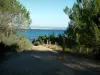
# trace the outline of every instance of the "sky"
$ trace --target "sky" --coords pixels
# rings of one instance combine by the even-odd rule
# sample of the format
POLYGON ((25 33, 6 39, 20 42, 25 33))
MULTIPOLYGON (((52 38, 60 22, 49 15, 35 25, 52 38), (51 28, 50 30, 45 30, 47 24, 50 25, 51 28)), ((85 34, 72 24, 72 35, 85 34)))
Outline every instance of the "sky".
POLYGON ((68 25, 69 19, 67 15, 63 12, 63 10, 66 6, 70 8, 72 8, 73 4, 75 1, 76 0, 19 0, 19 1, 22 5, 26 7, 26 9, 30 12, 30 16, 32 20, 31 27, 67 27, 68 25))

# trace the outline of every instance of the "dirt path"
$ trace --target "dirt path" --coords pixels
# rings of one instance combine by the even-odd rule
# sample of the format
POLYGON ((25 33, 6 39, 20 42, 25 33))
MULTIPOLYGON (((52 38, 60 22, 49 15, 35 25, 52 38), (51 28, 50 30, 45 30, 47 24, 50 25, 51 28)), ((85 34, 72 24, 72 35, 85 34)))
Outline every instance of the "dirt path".
POLYGON ((1 64, 0 65, 0 75, 100 75, 100 63, 94 62, 90 60, 78 58, 71 56, 67 55, 65 56, 65 60, 61 60, 55 59, 60 56, 61 56, 61 54, 56 52, 46 51, 26 51, 28 52, 23 52, 13 57, 12 57, 5 61, 1 64))
POLYGON ((53 51, 55 50, 42 46, 44 45, 34 46, 33 44, 32 49, 40 51, 53 51))

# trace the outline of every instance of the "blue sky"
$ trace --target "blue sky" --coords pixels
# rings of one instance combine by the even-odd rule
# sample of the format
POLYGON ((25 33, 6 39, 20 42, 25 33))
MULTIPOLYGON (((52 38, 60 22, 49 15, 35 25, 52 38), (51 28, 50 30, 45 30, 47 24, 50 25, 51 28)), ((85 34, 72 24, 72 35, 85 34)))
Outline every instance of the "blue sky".
POLYGON ((70 9, 71 8, 73 4, 75 1, 76 0, 19 0, 21 4, 23 4, 27 9, 30 13, 30 18, 31 16, 32 22, 31 27, 39 27, 37 26, 42 27, 67 27, 69 20, 68 16, 63 12, 63 10, 67 5, 70 9))

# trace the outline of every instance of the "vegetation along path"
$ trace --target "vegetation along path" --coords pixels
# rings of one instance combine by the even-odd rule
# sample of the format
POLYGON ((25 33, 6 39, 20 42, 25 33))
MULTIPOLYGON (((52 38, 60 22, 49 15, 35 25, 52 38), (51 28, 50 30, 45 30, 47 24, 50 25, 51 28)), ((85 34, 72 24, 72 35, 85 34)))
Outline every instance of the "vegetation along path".
POLYGON ((93 61, 87 59, 79 58, 67 55, 65 56, 65 60, 60 60, 56 58, 63 56, 59 53, 50 51, 45 50, 47 51, 42 51, 42 50, 40 51, 26 51, 19 54, 15 56, 11 57, 7 60, 6 60, 0 64, 0 75, 100 75, 100 63, 97 63, 93 61))

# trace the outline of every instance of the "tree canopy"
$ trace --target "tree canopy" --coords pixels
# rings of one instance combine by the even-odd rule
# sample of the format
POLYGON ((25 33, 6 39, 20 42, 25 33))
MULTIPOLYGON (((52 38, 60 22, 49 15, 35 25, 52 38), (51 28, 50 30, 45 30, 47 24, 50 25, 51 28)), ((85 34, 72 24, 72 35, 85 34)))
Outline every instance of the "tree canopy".
POLYGON ((96 49, 94 48, 98 49, 100 44, 100 0, 76 0, 76 1, 71 9, 70 10, 67 6, 64 10, 64 12, 69 16, 70 20, 69 25, 65 33, 68 35, 69 39, 71 39, 79 45, 84 45, 84 46, 89 48, 96 49))
POLYGON ((19 29, 24 29, 29 28, 29 26, 31 22, 29 11, 27 11, 27 9, 21 4, 20 3, 18 0, 0 0, 0 32, 2 32, 6 34, 9 33, 7 34, 11 34, 14 30, 19 29))

